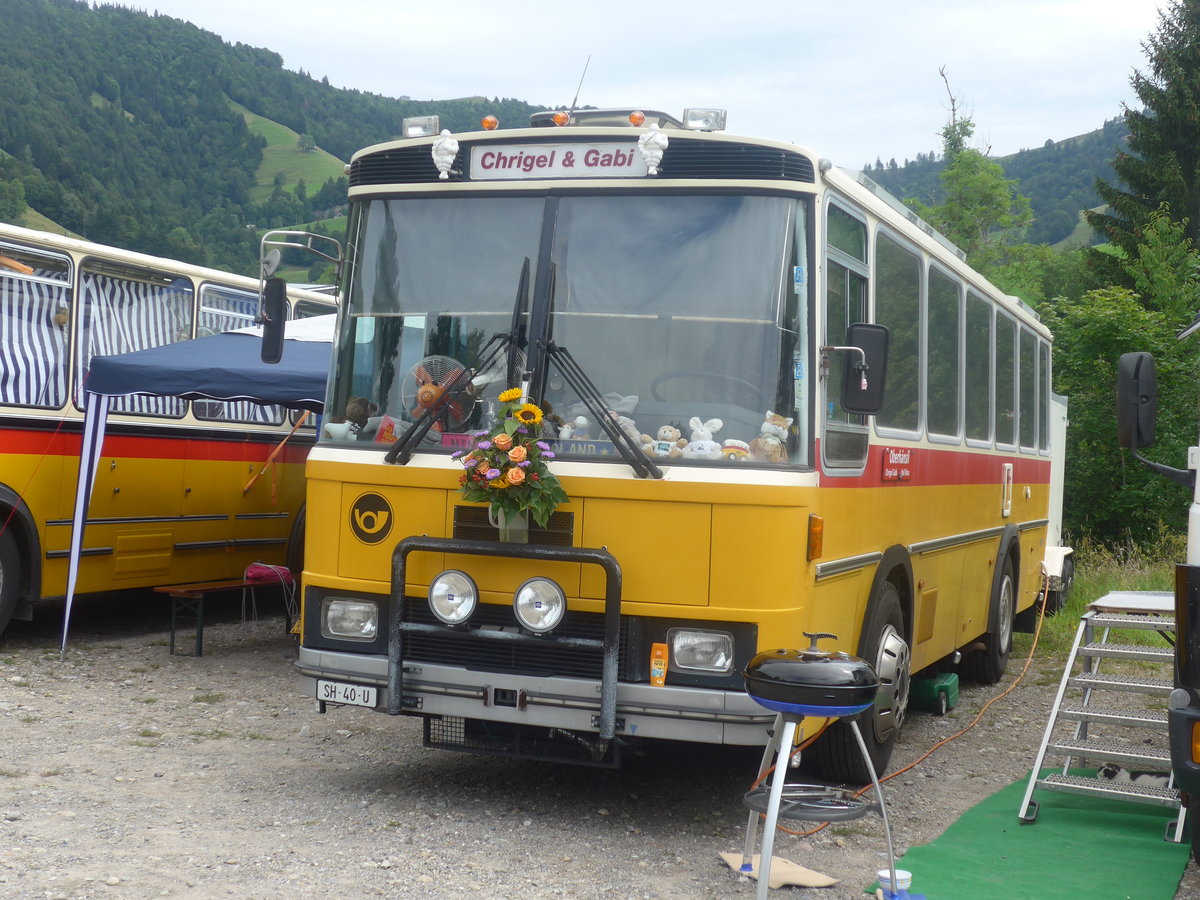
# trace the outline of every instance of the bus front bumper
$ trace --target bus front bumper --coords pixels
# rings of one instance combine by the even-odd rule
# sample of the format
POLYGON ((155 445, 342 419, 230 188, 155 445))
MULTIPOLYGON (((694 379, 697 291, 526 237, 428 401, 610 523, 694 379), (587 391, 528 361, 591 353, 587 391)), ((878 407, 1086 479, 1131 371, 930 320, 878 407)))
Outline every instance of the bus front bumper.
MULTIPOLYGON (((582 679, 473 671, 448 666, 414 663, 405 665, 399 711, 406 715, 457 717, 596 733, 599 729, 601 713, 601 682, 582 679)), ((616 701, 616 735, 627 738, 640 737, 727 745, 762 746, 775 716, 744 693, 700 688, 618 683, 616 701)), ((388 658, 371 656, 301 647, 296 665, 304 680, 304 691, 317 698, 317 680, 378 687, 376 711, 385 712, 393 705, 388 690, 388 658)))

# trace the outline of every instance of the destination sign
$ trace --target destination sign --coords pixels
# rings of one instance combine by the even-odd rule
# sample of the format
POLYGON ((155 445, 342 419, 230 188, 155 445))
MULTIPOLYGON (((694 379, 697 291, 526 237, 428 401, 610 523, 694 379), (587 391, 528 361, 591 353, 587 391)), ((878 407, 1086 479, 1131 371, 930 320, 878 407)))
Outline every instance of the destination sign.
POLYGON ((560 178, 643 177, 647 175, 647 166, 634 142, 607 142, 601 143, 529 144, 500 145, 490 144, 473 146, 471 153, 471 180, 504 180, 560 178))

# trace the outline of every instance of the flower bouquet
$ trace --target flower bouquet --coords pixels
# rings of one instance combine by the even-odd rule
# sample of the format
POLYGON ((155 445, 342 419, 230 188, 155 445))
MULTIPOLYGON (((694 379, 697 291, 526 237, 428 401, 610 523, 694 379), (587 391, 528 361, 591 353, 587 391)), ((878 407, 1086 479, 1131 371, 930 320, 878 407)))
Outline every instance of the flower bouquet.
POLYGON ((548 444, 540 439, 544 412, 532 403, 525 402, 520 388, 511 388, 499 394, 500 410, 491 430, 476 432, 474 449, 454 453, 466 470, 460 478, 460 491, 466 500, 490 503, 493 514, 511 519, 531 513, 538 525, 544 527, 557 505, 569 500, 558 480, 548 469, 547 461, 555 457, 548 444))

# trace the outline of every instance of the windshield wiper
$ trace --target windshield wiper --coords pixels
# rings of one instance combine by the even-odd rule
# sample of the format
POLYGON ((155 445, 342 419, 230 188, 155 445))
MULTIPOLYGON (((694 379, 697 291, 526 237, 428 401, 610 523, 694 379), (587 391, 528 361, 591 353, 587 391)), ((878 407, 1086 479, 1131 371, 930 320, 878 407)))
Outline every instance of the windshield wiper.
POLYGON ((640 447, 619 425, 616 418, 606 406, 601 393, 565 347, 561 347, 551 341, 538 341, 548 359, 554 363, 591 415, 591 420, 598 423, 610 439, 620 455, 630 466, 638 477, 662 478, 663 474, 660 468, 643 453, 640 447))

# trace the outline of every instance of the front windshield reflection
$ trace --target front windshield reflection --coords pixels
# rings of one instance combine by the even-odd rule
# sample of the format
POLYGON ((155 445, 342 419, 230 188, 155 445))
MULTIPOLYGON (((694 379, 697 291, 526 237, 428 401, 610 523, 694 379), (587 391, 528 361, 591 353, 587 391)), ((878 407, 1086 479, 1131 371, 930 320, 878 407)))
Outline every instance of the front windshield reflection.
MULTIPOLYGON (((469 443, 471 431, 489 426, 497 397, 523 366, 529 347, 524 343, 488 372, 477 372, 482 348, 493 335, 511 330, 519 285, 523 285, 519 333, 527 335, 530 305, 549 304, 545 337, 570 353, 602 395, 605 413, 657 462, 807 463, 808 436, 801 434, 796 404, 806 396, 803 294, 794 287, 805 270, 805 202, 779 196, 566 196, 550 208, 542 198, 488 197, 374 201, 359 211, 357 253, 331 391, 331 408, 344 410, 323 428, 325 439, 387 443, 422 411, 422 386, 438 386, 464 366, 475 376, 472 393, 450 407, 430 431, 421 449, 456 449, 469 443), (534 298, 533 278, 521 279, 527 258, 536 269, 545 208, 555 217, 551 255, 553 292, 534 298)), ((553 361, 534 380, 559 456, 617 456, 608 436, 553 361)))

